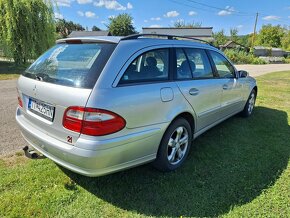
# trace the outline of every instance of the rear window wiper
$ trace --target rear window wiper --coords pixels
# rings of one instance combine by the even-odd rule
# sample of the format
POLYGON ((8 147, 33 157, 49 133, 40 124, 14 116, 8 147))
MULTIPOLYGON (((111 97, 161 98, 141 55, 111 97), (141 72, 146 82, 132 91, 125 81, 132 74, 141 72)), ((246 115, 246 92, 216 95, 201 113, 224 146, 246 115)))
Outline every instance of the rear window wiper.
POLYGON ((55 78, 51 77, 48 75, 44 73, 37 73, 39 74, 35 74, 35 79, 39 80, 40 81, 55 83, 59 84, 70 85, 70 86, 75 85, 74 81, 70 80, 71 79, 61 78, 55 78))
POLYGON ((36 80, 41 81, 43 81, 43 78, 40 76, 36 76, 36 78, 35 76, 36 80))
POLYGON ((55 78, 51 77, 48 75, 44 73, 39 73, 35 74, 28 71, 26 71, 23 75, 25 76, 39 81, 48 82, 52 83, 66 85, 75 87, 75 82, 69 79, 63 78, 55 78))

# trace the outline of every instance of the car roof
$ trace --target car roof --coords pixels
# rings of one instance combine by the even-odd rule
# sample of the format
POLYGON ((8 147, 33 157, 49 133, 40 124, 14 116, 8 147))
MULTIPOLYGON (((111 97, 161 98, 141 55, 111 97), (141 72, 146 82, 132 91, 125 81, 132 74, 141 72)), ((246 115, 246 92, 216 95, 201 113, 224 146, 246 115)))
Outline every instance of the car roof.
POLYGON ((67 43, 75 41, 79 41, 79 40, 84 43, 97 42, 105 42, 117 44, 123 41, 135 43, 137 42, 146 44, 146 46, 151 45, 149 44, 156 45, 160 44, 167 45, 165 44, 172 45, 183 45, 200 47, 207 48, 216 49, 215 47, 207 44, 198 42, 193 40, 185 39, 187 40, 181 39, 170 39, 158 38, 146 37, 142 37, 135 39, 126 39, 125 37, 117 36, 93 36, 89 37, 80 37, 68 38, 60 39, 55 42, 58 44, 63 43, 67 43))

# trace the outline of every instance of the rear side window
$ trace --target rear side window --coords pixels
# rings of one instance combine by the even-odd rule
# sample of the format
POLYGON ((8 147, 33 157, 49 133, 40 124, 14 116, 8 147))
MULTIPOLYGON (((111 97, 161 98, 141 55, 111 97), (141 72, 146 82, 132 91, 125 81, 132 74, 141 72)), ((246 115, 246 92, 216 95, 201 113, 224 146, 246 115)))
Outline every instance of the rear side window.
POLYGON ((209 51, 215 65, 220 78, 234 78, 235 76, 235 72, 234 68, 227 59, 220 54, 216 52, 212 51, 209 51))
POLYGON ((97 80, 104 66, 115 48, 115 44, 103 43, 93 43, 89 44, 57 44, 41 56, 24 72, 24 76, 55 84, 73 87, 88 88, 92 88, 97 80))
POLYGON ((192 79, 192 75, 191 68, 189 64, 189 62, 183 50, 184 49, 178 48, 176 49, 177 71, 177 79, 192 79))
POLYGON ((193 78, 199 79, 206 78, 211 78, 213 77, 213 73, 209 60, 205 51, 201 49, 190 48, 186 48, 185 51, 186 54, 192 71, 193 78))
POLYGON ((169 78, 169 49, 155 49, 157 50, 152 50, 144 53, 136 58, 129 66, 126 70, 121 79, 119 83, 121 84, 138 83, 156 81, 161 81, 168 80, 169 78))

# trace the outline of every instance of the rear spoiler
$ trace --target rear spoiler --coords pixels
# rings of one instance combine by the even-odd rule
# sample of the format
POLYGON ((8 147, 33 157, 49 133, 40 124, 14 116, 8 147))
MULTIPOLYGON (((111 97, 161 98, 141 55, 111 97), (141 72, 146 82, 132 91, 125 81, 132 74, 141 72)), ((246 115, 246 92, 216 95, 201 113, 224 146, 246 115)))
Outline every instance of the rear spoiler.
POLYGON ((105 36, 101 37, 86 37, 68 38, 60 39, 56 41, 56 44, 63 44, 61 43, 74 44, 91 43, 95 43, 99 42, 104 43, 109 43, 118 44, 120 42, 121 38, 122 37, 105 36))

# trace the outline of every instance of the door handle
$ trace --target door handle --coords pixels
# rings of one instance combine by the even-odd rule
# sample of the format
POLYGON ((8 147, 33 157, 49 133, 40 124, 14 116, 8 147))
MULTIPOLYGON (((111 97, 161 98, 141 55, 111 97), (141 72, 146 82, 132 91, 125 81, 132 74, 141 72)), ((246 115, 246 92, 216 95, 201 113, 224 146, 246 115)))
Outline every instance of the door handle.
POLYGON ((189 91, 189 94, 195 96, 199 94, 199 90, 195 88, 191 88, 189 91))
POLYGON ((229 88, 230 87, 226 84, 223 85, 223 90, 228 90, 229 88))

